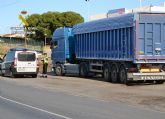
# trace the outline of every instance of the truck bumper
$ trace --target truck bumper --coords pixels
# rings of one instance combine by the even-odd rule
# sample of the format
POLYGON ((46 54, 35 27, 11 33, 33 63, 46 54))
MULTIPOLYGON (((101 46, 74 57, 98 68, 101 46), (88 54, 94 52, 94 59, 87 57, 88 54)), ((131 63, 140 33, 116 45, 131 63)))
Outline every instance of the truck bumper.
POLYGON ((154 80, 152 81, 157 80, 164 80, 165 82, 165 72, 160 72, 162 73, 128 73, 128 80, 131 81, 141 81, 139 80, 144 81, 147 80, 145 81, 154 80))

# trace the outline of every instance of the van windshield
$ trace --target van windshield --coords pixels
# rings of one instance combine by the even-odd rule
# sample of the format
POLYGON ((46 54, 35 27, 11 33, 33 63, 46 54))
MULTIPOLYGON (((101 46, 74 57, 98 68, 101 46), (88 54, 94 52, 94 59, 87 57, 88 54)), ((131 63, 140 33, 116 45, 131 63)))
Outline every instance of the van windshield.
POLYGON ((20 52, 22 53, 18 53, 18 61, 35 61, 36 59, 35 53, 27 52, 20 52))

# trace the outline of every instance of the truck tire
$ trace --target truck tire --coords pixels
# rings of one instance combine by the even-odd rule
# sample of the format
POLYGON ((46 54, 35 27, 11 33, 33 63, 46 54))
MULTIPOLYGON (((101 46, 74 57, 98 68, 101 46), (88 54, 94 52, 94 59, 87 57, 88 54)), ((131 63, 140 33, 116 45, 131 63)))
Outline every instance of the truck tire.
POLYGON ((127 82, 127 72, 125 66, 121 66, 119 72, 120 83, 125 84, 127 84, 128 80, 127 82))
POLYGON ((118 77, 117 66, 114 64, 113 63, 111 70, 111 79, 112 83, 117 83, 118 81, 118 77))
POLYGON ((57 76, 62 76, 63 75, 62 70, 61 64, 57 64, 55 70, 57 76))
POLYGON ((109 64, 105 63, 107 64, 104 64, 103 71, 103 77, 105 81, 110 81, 111 76, 110 75, 110 69, 109 64))
POLYGON ((86 63, 80 63, 79 72, 80 77, 84 77, 83 78, 88 76, 88 67, 86 63))

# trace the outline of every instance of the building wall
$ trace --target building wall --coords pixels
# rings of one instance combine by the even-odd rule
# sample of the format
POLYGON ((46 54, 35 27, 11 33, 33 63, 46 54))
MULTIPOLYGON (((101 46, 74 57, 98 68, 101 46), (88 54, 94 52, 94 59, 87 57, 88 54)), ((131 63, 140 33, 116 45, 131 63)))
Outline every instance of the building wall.
MULTIPOLYGON (((128 9, 124 12, 126 13, 130 13, 141 12, 161 12, 165 13, 165 3, 161 6, 146 6, 139 8, 128 9)), ((107 15, 107 13, 103 13, 101 14, 93 15, 90 17, 90 21, 101 19, 106 18, 109 16, 110 17, 118 16, 121 14, 115 13, 107 15)))
POLYGON ((101 19, 108 17, 107 16, 107 14, 105 13, 101 14, 99 14, 91 16, 90 17, 90 21, 101 19))

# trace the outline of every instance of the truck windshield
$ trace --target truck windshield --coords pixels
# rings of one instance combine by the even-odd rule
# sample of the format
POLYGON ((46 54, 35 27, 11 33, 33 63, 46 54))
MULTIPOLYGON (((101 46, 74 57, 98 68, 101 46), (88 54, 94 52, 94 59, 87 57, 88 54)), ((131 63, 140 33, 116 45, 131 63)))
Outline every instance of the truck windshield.
POLYGON ((18 53, 18 61, 35 61, 36 58, 35 53, 27 52, 20 52, 22 53, 18 53))

